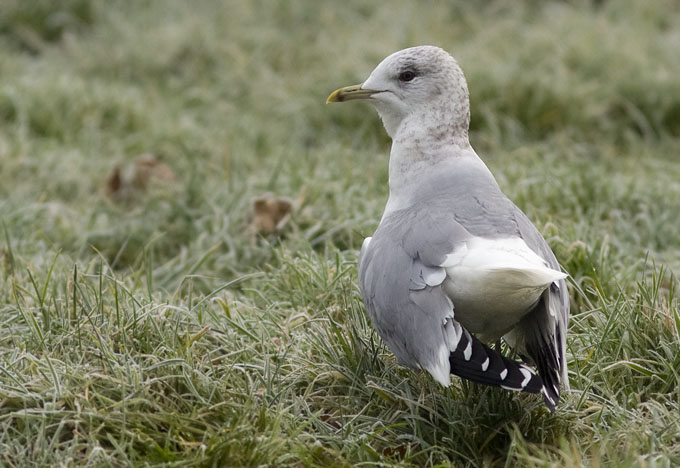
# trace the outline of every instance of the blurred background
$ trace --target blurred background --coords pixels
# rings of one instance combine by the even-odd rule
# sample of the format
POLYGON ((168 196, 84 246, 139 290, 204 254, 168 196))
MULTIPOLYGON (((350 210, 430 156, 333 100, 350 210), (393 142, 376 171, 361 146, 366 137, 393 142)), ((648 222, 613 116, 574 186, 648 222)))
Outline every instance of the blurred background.
POLYGON ((456 56, 468 78, 472 105, 472 144, 494 171, 506 192, 534 218, 553 223, 572 241, 625 243, 626 254, 659 253, 664 261, 679 257, 676 216, 680 209, 677 139, 680 134, 680 13, 676 2, 457 2, 366 4, 360 1, 224 2, 100 2, 92 0, 36 1, 5 0, 0 17, 0 215, 18 251, 43 255, 56 250, 84 259, 99 251, 119 268, 135 264, 145 248, 154 250, 161 261, 183 254, 200 256, 219 243, 208 263, 220 276, 266 260, 270 254, 246 242, 244 228, 253 198, 267 191, 292 198, 298 208, 291 245, 319 247, 328 241, 343 249, 356 247, 375 226, 385 200, 388 140, 374 111, 363 105, 324 106, 325 95, 339 86, 361 82, 385 55, 407 46, 435 43, 456 56), (152 168, 153 187, 128 191, 135 163, 143 155, 162 168, 160 177, 152 168), (116 186, 116 169, 124 180, 116 186))

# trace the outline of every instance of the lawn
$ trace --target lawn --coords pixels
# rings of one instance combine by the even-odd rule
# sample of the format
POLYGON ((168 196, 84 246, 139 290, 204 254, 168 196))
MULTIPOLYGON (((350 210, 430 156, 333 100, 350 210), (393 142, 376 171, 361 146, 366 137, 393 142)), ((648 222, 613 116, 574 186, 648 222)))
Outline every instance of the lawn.
POLYGON ((672 1, 467 2, 245 1, 4 0, 0 13, 0 465, 5 466, 530 466, 680 466, 680 301, 677 296, 680 265, 680 4, 672 1), (377 226, 387 195, 387 159, 390 143, 375 112, 365 104, 324 105, 326 96, 335 88, 361 82, 386 54, 418 43, 439 45, 456 56, 469 82, 472 110, 471 141, 508 195, 537 224, 569 275, 572 313, 568 337, 568 361, 572 390, 564 395, 556 413, 550 415, 539 397, 468 384, 456 378, 447 390, 426 374, 402 368, 371 328, 355 281, 358 248, 377 226), (292 201, 291 218, 273 233, 256 233, 251 222, 254 199, 268 192, 292 201))

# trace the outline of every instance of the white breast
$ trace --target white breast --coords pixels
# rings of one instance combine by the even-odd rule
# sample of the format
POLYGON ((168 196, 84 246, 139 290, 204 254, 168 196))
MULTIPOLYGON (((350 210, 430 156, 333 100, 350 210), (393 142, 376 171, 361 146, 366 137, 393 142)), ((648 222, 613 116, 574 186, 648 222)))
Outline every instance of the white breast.
POLYGON ((481 334, 489 339, 498 339, 517 323, 536 303, 543 292, 550 284, 568 276, 562 272, 549 268, 544 260, 529 248, 521 238, 505 239, 491 239, 475 238, 462 244, 446 257, 442 265, 446 269, 447 277, 443 285, 445 292, 453 302, 456 319, 471 332, 481 334))

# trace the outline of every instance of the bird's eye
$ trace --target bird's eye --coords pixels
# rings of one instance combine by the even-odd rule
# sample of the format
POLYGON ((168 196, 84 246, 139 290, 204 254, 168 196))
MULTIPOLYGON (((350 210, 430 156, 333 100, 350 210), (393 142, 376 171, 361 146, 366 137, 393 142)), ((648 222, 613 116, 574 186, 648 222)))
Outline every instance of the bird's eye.
POLYGON ((408 70, 403 72, 398 76, 399 81, 408 82, 413 80, 416 76, 415 72, 411 71, 412 70, 408 70))

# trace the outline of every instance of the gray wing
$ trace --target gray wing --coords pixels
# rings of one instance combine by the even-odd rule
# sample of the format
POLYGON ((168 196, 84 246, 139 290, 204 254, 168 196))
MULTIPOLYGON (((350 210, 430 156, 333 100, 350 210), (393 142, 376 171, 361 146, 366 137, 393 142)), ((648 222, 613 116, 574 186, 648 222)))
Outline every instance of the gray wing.
POLYGON ((453 305, 441 287, 446 274, 443 268, 436 266, 442 262, 446 254, 452 251, 456 242, 462 242, 471 236, 451 215, 432 220, 431 211, 417 208, 405 212, 394 214, 383 221, 373 237, 364 247, 360 256, 359 279, 364 301, 375 328, 401 363, 410 367, 427 369, 441 384, 449 385, 449 372, 480 383, 535 393, 542 391, 544 386, 540 377, 527 367, 504 357, 480 342, 455 320, 453 305))
MULTIPOLYGON (((486 238, 496 238, 519 237, 552 268, 559 271, 561 267, 542 235, 524 213, 504 195, 488 170, 473 166, 452 174, 438 174, 425 186, 440 188, 423 191, 422 199, 437 200, 437 204, 445 203, 447 209, 452 212, 456 221, 470 234, 486 238)), ((548 398, 558 401, 560 383, 569 389, 566 361, 566 335, 569 318, 569 298, 565 280, 560 280, 552 285, 544 294, 536 306, 505 339, 515 349, 534 363, 547 383, 548 398)))
POLYGON ((426 212, 413 210, 409 213, 400 213, 382 221, 369 244, 362 249, 359 265, 359 281, 364 301, 375 328, 401 363, 410 367, 427 369, 440 364, 443 347, 447 347, 443 327, 445 319, 452 316, 452 305, 439 286, 444 279, 435 278, 442 269, 435 266, 442 261, 448 250, 453 248, 454 238, 445 234, 446 228, 442 223, 432 223, 426 212), (420 237, 420 242, 414 241, 419 237, 416 229, 432 228, 431 235, 420 237))

